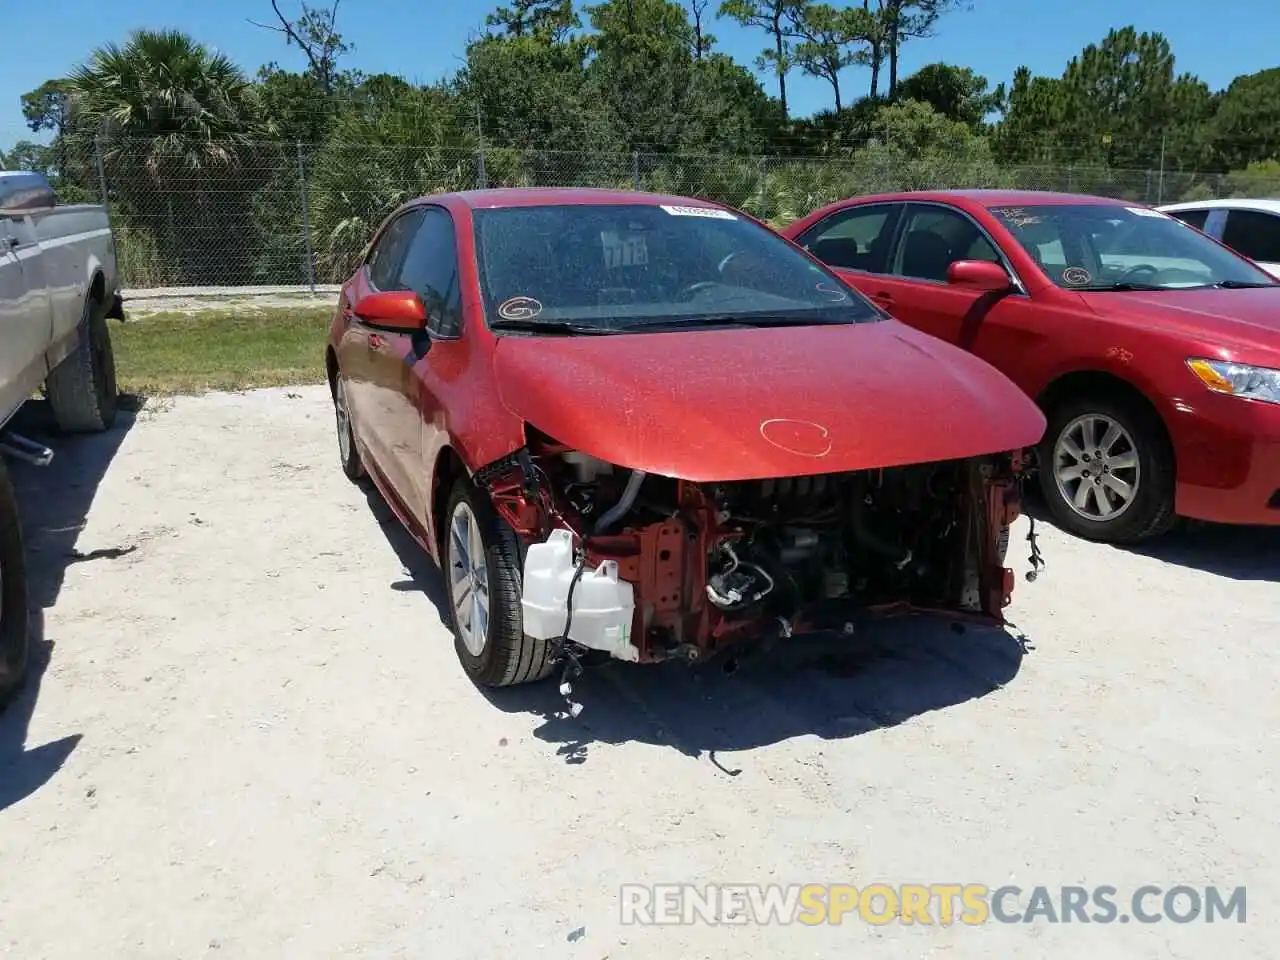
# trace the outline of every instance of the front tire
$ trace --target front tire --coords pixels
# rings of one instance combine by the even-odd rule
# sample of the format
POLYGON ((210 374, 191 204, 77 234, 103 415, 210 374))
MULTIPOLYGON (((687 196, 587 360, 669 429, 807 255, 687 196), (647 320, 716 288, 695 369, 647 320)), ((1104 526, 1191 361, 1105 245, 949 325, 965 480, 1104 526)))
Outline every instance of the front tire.
POLYGON ((118 405, 118 392, 112 343, 107 323, 107 309, 91 297, 86 304, 76 348, 49 374, 46 384, 48 397, 58 428, 67 433, 87 433, 104 431, 113 425, 118 405))
POLYGON ((1039 452, 1041 490, 1051 517, 1057 526, 1084 539, 1129 545, 1162 534, 1174 525, 1174 459, 1171 445, 1156 414, 1136 402, 1118 397, 1079 397, 1059 403, 1049 412, 1047 429, 1039 452))
POLYGON ((29 642, 27 608, 28 604, 24 548, 15 496, 5 466, 0 461, 0 711, 20 688, 25 677, 29 656, 29 642))
POLYGON ((524 635, 522 624, 521 599, 522 571, 519 546, 515 533, 495 512, 487 498, 464 476, 454 484, 443 518, 442 566, 445 577, 451 628, 455 635, 455 651, 467 675, 478 685, 502 687, 542 680, 553 670, 551 643, 524 635))
POLYGON ((363 478, 365 472, 355 439, 346 397, 346 388, 343 380, 339 374, 334 380, 333 399, 335 411, 335 423, 341 467, 345 476, 353 482, 357 482, 363 478))

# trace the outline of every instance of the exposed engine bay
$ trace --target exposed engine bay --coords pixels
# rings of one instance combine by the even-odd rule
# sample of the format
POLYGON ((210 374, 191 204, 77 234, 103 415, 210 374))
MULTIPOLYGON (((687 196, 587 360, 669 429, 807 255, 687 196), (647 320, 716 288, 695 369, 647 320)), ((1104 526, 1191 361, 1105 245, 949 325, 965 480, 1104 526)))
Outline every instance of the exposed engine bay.
POLYGON ((717 483, 697 483, 616 467, 558 443, 530 428, 526 448, 480 471, 475 477, 521 540, 525 554, 525 632, 607 651, 613 656, 647 663, 678 657, 696 661, 750 637, 843 628, 855 612, 929 611, 1000 624, 1013 587, 1013 572, 1003 566, 1010 525, 1019 514, 1022 456, 1016 452, 934 463, 842 473, 717 483), (624 622, 601 628, 611 612, 624 622))

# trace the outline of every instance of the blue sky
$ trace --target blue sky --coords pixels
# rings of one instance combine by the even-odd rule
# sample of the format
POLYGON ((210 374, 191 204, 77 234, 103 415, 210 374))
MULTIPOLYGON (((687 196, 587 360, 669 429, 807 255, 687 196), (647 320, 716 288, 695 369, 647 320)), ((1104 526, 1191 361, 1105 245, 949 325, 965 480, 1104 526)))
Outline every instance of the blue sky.
MULTIPOLYGON (((903 75, 928 62, 941 61, 970 65, 995 83, 1009 78, 1016 67, 1025 63, 1036 73, 1060 74, 1067 60, 1088 43, 1100 40, 1110 27, 1133 24, 1142 30, 1160 30, 1170 39, 1180 70, 1192 71, 1217 89, 1235 76, 1280 64, 1280 4, 1274 0, 1233 0, 1211 9, 1191 0, 1077 0, 1032 13, 1044 0, 972 0, 973 10, 953 14, 941 22, 937 38, 909 43, 904 48, 903 75)), ((0 145, 30 136, 21 117, 20 95, 81 62, 94 46, 110 40, 123 41, 130 29, 176 27, 229 55, 250 73, 273 58, 294 69, 302 66, 301 54, 285 47, 278 35, 248 24, 249 18, 267 22, 273 16, 269 0, 216 0, 179 7, 170 0, 121 0, 105 6, 100 0, 57 0, 56 6, 26 2, 7 5, 4 24, 5 50, 0 59, 0 145)), ((347 63, 369 72, 391 72, 419 81, 432 81, 457 69, 467 37, 480 27, 497 0, 344 0, 339 27, 355 47, 347 63)), ((722 49, 748 65, 765 43, 765 36, 721 20, 712 26, 722 49)), ((798 75, 789 82, 793 112, 806 113, 831 105, 827 83, 798 75)), ((846 102, 866 92, 866 71, 849 69, 843 84, 846 102)), ((295 0, 281 0, 282 10, 296 9, 295 0)))

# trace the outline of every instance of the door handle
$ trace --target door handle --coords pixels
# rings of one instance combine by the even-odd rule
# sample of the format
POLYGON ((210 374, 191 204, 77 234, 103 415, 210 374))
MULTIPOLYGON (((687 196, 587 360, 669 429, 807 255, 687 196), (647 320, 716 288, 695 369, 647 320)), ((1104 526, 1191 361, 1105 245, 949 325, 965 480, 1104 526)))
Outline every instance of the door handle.
POLYGON ((880 304, 885 305, 891 305, 894 301, 894 300, 891 294, 885 291, 879 291, 871 295, 871 299, 880 304))

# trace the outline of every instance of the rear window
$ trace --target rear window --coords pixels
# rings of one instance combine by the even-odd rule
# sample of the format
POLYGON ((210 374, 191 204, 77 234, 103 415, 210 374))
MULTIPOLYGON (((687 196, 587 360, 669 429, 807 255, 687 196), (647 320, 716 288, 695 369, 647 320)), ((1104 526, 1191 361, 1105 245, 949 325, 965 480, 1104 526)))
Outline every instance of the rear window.
POLYGON ((1264 262, 1280 262, 1280 215, 1252 210, 1232 209, 1228 212, 1222 240, 1225 244, 1252 260, 1264 262))
POLYGON ((1203 231, 1208 217, 1209 211, 1206 207, 1201 209, 1192 209, 1167 211, 1175 218, 1195 228, 1203 231))

